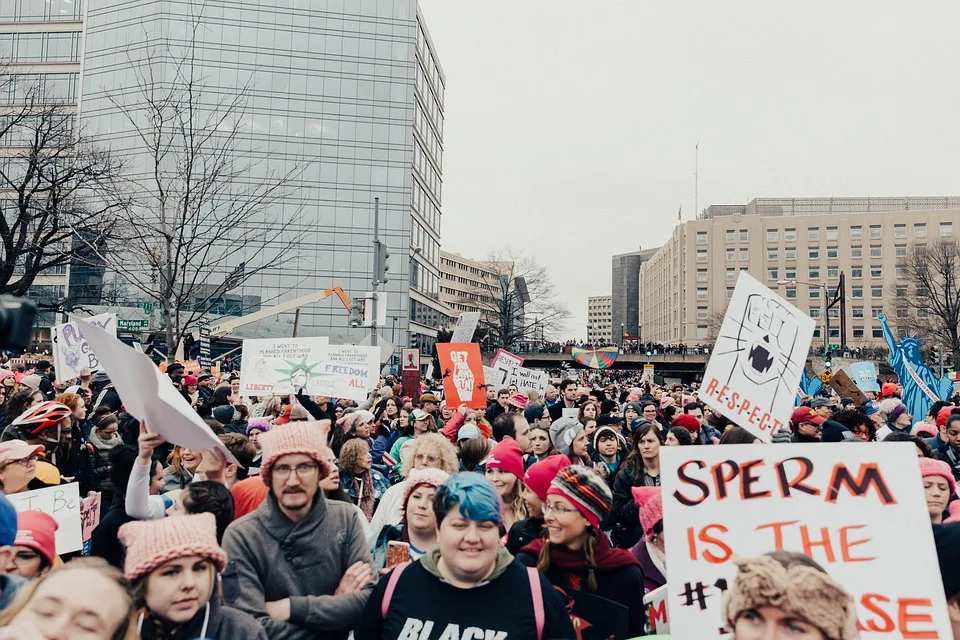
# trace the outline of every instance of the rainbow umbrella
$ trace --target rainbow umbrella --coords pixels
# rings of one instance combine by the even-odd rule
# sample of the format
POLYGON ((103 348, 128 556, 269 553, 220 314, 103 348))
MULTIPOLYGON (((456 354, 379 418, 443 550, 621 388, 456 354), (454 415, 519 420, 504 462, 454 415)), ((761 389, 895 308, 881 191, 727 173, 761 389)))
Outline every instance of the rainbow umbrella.
POLYGON ((618 352, 618 347, 614 346, 610 346, 601 349, 591 350, 576 348, 572 348, 572 357, 574 361, 584 366, 595 369, 606 369, 612 366, 616 360, 618 352))

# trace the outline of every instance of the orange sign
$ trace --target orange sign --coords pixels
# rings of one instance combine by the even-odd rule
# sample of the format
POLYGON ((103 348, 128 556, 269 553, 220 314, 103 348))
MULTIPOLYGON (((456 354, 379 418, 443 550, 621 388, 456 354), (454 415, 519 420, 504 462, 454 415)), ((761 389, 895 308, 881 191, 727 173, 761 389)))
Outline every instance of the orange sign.
MULTIPOLYGON (((195 360, 191 360, 182 362, 185 371, 185 375, 196 375, 201 371, 201 367, 199 361, 195 360)), ((161 372, 166 373, 168 365, 166 360, 160 362, 158 366, 161 372)))
POLYGON ((455 407, 465 403, 469 408, 480 409, 486 408, 486 389, 484 378, 482 358, 479 345, 475 343, 438 343, 436 344, 444 386, 445 397, 448 405, 455 407))

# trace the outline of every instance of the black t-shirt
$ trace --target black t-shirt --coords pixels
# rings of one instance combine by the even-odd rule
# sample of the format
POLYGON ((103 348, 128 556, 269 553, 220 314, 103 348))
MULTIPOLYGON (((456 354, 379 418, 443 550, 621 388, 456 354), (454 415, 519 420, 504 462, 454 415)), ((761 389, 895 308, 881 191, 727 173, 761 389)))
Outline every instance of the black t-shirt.
MULTIPOLYGON (((419 562, 414 562, 405 569, 395 587, 385 621, 381 616, 382 600, 390 575, 381 577, 354 632, 354 640, 397 640, 403 638, 416 638, 420 640, 433 640, 468 637, 501 640, 535 640, 537 636, 532 596, 527 569, 514 560, 502 575, 488 584, 467 590, 454 587, 426 571, 419 562)), ((543 640, 569 640, 577 637, 560 596, 543 576, 538 574, 544 603, 544 623, 543 640)))

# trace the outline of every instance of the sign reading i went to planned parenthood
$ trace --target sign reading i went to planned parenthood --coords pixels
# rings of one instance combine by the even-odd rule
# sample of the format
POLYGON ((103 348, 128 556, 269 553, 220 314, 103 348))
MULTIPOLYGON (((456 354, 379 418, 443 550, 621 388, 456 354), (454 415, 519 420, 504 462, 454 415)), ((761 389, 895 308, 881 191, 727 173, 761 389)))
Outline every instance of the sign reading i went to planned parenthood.
POLYGON ((815 321, 745 272, 741 273, 725 316, 698 394, 700 399, 765 442, 769 442, 774 431, 787 426, 815 327, 815 321))
POLYGON ((805 610, 858 626, 860 640, 953 637, 915 448, 911 443, 815 444, 702 447, 663 447, 661 455, 665 553, 670 560, 667 605, 672 637, 708 640, 724 637, 731 631, 723 605, 725 591, 754 594, 749 608, 771 607, 799 619, 805 610), (775 551, 797 552, 815 561, 823 571, 804 569, 802 578, 767 558, 753 560, 775 551), (744 560, 750 560, 750 587, 737 583, 744 560))
POLYGON ((242 344, 241 395, 281 395, 302 392, 307 395, 329 396, 363 401, 376 383, 379 372, 377 347, 341 345, 329 345, 326 338, 298 338, 294 339, 247 339, 242 344))

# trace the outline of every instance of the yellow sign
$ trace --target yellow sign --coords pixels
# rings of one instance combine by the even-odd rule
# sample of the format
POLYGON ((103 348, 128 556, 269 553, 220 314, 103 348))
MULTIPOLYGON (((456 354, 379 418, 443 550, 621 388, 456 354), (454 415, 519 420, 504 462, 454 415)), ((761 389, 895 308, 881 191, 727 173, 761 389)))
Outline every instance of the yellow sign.
POLYGON ((829 384, 832 378, 832 374, 828 371, 823 371, 819 376, 820 380, 825 384, 829 384))

